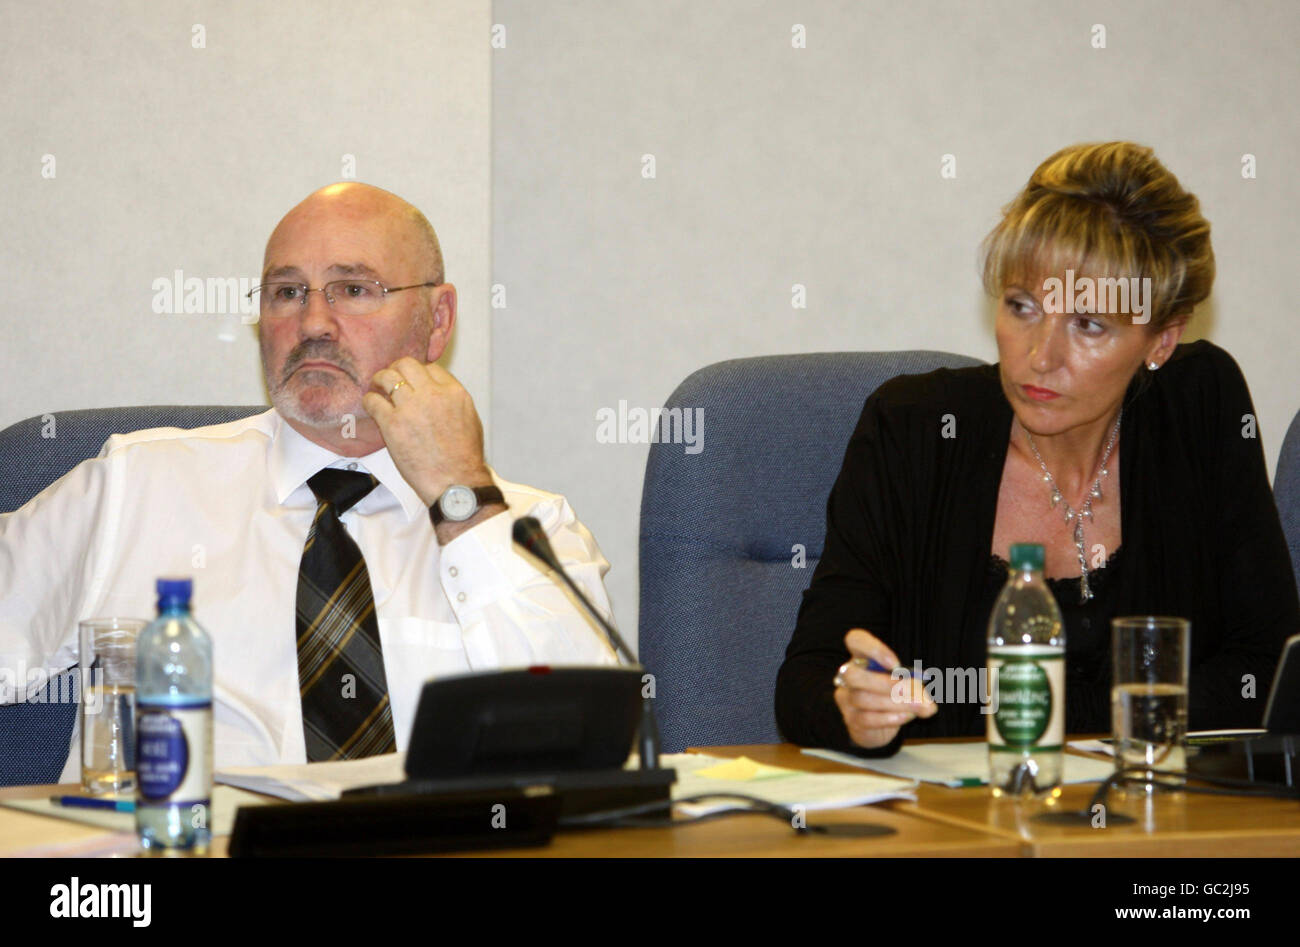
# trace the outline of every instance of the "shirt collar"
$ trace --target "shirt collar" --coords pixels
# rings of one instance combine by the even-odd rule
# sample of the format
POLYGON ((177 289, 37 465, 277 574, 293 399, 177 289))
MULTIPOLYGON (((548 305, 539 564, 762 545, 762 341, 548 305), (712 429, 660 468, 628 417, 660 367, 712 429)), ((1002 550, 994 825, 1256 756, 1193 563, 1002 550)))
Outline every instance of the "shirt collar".
POLYGON ((322 469, 329 467, 347 468, 348 464, 356 463, 358 469, 371 473, 401 505, 408 521, 428 512, 421 499, 399 473, 386 448, 358 457, 344 457, 306 438, 285 421, 278 411, 273 411, 273 428, 269 467, 277 501, 282 505, 295 490, 306 485, 308 479, 322 469))

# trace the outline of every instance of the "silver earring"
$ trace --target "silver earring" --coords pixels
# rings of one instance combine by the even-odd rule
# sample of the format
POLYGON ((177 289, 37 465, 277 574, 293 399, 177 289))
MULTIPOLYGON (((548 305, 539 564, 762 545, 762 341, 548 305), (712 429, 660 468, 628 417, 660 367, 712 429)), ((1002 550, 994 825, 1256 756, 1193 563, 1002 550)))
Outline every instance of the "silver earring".
POLYGON ((1156 371, 1160 366, 1157 362, 1153 361, 1147 362, 1147 368, 1151 371, 1156 371))

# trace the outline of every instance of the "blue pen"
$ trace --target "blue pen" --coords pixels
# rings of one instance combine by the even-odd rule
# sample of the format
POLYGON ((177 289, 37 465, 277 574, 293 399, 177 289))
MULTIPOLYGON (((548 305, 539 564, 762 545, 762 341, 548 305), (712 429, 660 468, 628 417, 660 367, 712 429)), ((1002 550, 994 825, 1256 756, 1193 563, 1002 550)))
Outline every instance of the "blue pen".
MULTIPOLYGON (((870 671, 874 671, 886 673, 893 675, 893 672, 883 666, 873 658, 869 658, 866 669, 870 671)), ((901 665, 896 670, 903 670, 903 678, 911 676, 911 671, 901 665)), ((915 679, 920 680, 924 684, 927 680, 923 677, 918 677, 915 679)))
POLYGON ((113 810, 121 812, 135 812, 135 804, 134 800, 123 800, 87 797, 71 795, 51 796, 50 801, 57 805, 68 807, 103 809, 113 810))

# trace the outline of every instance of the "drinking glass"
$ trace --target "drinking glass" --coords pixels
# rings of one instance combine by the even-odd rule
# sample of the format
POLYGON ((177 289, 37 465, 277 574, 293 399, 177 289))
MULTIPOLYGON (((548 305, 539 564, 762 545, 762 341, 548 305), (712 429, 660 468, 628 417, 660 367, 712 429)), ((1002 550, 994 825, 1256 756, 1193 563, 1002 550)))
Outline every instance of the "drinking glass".
POLYGON ((1116 767, 1140 767, 1128 785, 1150 793, 1161 785, 1177 785, 1182 781, 1156 775, 1153 770, 1185 772, 1190 622, 1178 617, 1135 616, 1112 619, 1112 724, 1116 767))
POLYGON ((103 618, 79 622, 82 677, 80 709, 82 790, 89 794, 131 794, 135 786, 135 727, 136 640, 147 622, 139 619, 103 618))

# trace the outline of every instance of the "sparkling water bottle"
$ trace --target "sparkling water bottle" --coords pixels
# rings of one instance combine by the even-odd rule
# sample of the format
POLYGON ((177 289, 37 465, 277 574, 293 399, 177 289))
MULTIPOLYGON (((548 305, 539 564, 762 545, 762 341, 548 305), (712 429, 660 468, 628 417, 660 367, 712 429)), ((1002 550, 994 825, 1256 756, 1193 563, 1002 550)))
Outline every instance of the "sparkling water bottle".
POLYGON ((157 579, 158 617, 141 632, 137 643, 136 752, 137 776, 136 824, 141 845, 145 850, 175 853, 206 850, 210 837, 210 809, 213 764, 212 723, 212 646, 208 634, 190 617, 191 579, 157 579))
POLYGON ((1044 546, 1037 544, 1013 544, 1010 549, 1010 574, 990 616, 988 631, 988 685, 992 712, 986 716, 991 785, 994 795, 1034 796, 1044 794, 1059 795, 1062 778, 1065 710, 1065 632, 1060 610, 1044 578, 1044 546))

